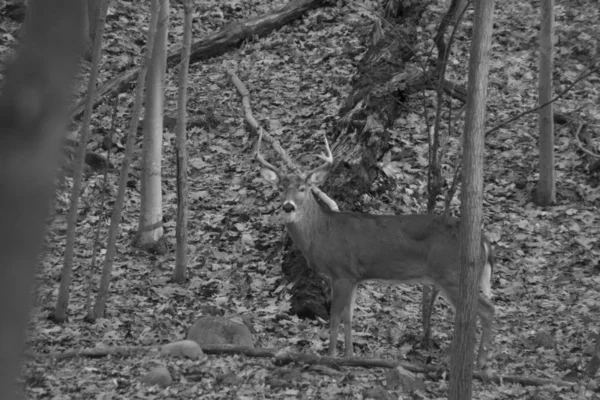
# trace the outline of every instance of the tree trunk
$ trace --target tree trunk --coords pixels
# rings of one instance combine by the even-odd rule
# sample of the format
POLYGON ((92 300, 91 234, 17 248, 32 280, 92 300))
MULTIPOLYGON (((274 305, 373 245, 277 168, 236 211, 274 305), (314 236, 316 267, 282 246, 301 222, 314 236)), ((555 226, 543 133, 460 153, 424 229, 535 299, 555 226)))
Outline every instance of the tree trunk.
POLYGON ((142 58, 142 64, 137 79, 134 105, 132 110, 125 148, 125 154, 122 162, 119 180, 119 185, 112 213, 106 248, 106 253, 96 300, 92 312, 88 313, 86 319, 92 323, 96 318, 104 316, 106 302, 108 295, 111 273, 115 254, 118 229, 123 207, 129 173, 129 167, 131 162, 143 104, 143 98, 144 88, 148 67, 151 61, 151 55, 153 51, 156 34, 158 19, 158 9, 154 7, 151 11, 151 15, 145 52, 142 58))
MULTIPOLYGON (((476 312, 476 301, 479 291, 480 266, 484 263, 484 256, 481 252, 481 237, 483 190, 483 161, 486 103, 493 17, 494 0, 480 0, 475 5, 475 14, 470 57, 466 116, 463 140, 463 173, 461 199, 461 222, 460 234, 461 260, 459 294, 456 312, 450 372, 449 400, 467 400, 472 398, 472 381, 476 312)), ((478 365, 483 363, 483 354, 480 352, 478 365)))
POLYGON ((89 61, 91 61, 92 57, 94 41, 96 36, 96 31, 100 18, 101 4, 104 0, 82 0, 84 4, 85 11, 86 17, 84 21, 86 42, 84 54, 84 58, 89 61))
POLYGON ((68 104, 80 53, 83 47, 82 7, 79 0, 31 0, 20 40, 20 48, 14 61, 6 65, 0 99, 0 236, 0 314, 2 318, 0 333, 0 399, 16 399, 15 380, 20 371, 20 358, 25 338, 25 330, 29 315, 34 274, 45 224, 54 190, 54 182, 61 150, 60 144, 64 138, 68 104))
MULTIPOLYGON (((422 2, 407 9, 400 7, 386 12, 390 15, 388 21, 402 26, 402 31, 396 26, 386 28, 381 32, 376 29, 373 36, 379 38, 367 52, 362 62, 352 91, 339 112, 340 122, 333 134, 332 149, 335 163, 322 190, 340 204, 341 210, 363 211, 360 198, 363 194, 373 191, 372 182, 378 177, 378 192, 394 189, 396 182, 383 174, 377 164, 390 149, 389 129, 398 115, 398 104, 403 101, 405 94, 419 90, 428 80, 419 71, 404 71, 404 61, 412 59, 417 37, 416 31, 427 2, 422 2), (401 38, 397 32, 403 32, 401 38)), ((327 282, 307 265, 300 251, 293 248, 292 240, 287 237, 282 265, 283 274, 289 282, 293 282, 290 312, 301 317, 328 319, 329 288, 327 282)))
POLYGON ((145 103, 144 132, 142 158, 140 218, 135 244, 148 250, 163 253, 164 246, 162 242, 163 231, 162 220, 162 181, 161 173, 164 99, 164 87, 166 71, 167 41, 169 14, 169 0, 152 0, 152 9, 158 8, 158 21, 157 30, 151 63, 148 70, 146 99, 145 103))
MULTIPOLYGON (((539 110, 539 179, 535 199, 536 204, 543 206, 550 206, 555 200, 556 193, 555 184, 554 157, 554 136, 553 105, 551 103, 539 110)), ((539 82, 539 103, 542 104, 548 103, 552 97, 553 50, 554 24, 554 0, 541 0, 541 9, 540 49, 539 82)))
MULTIPOLYGON (((436 68, 439 84, 436 93, 437 101, 436 114, 432 137, 429 142, 428 192, 427 214, 435 214, 438 197, 441 194, 446 181, 442 174, 441 166, 443 157, 440 147, 441 121, 444 99, 443 87, 442 83, 446 73, 447 62, 452 44, 452 34, 446 43, 445 37, 449 27, 457 25, 467 5, 466 0, 452 0, 446 13, 439 26, 435 39, 436 47, 438 51, 438 62, 436 68)), ((425 348, 430 347, 431 329, 431 318, 435 302, 439 292, 436 286, 423 285, 422 298, 422 336, 421 345, 425 348)), ((454 193, 449 193, 446 197, 446 204, 450 204, 454 193)))
MULTIPOLYGON (((56 322, 61 323, 65 321, 67 317, 67 311, 70 293, 70 285, 72 274, 75 239, 75 231, 77 226, 78 214, 78 202, 80 194, 82 181, 86 149, 93 110, 93 101, 101 56, 101 40, 94 44, 93 60, 89 78, 87 90, 90 95, 87 99, 78 150, 77 160, 74 166, 73 185, 70 202, 68 218, 67 238, 66 239, 64 259, 59 290, 53 318, 56 322)), ((100 39, 104 30, 104 21, 108 4, 108 0, 103 0, 102 14, 100 16, 102 23, 97 25, 98 32, 96 33, 100 39)))
POLYGON ((187 265, 188 215, 188 189, 187 170, 188 164, 187 159, 186 128, 187 89, 188 81, 189 59, 192 35, 192 30, 193 4, 192 0, 184 0, 184 23, 182 59, 179 75, 178 112, 176 134, 177 196, 178 205, 177 212, 176 237, 176 261, 172 279, 174 282, 181 283, 185 282, 187 265))

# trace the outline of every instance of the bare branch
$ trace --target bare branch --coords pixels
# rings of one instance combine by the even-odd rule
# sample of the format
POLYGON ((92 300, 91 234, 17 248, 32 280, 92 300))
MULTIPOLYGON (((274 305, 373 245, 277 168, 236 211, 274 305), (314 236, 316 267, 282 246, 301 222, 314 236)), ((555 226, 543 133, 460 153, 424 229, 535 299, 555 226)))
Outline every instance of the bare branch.
POLYGON ((558 94, 548 102, 530 109, 522 112, 512 117, 507 120, 501 122, 495 126, 485 132, 485 136, 489 135, 502 127, 518 119, 527 114, 532 113, 556 101, 561 98, 573 88, 576 84, 585 79, 600 69, 600 67, 596 66, 598 59, 596 59, 588 65, 570 85, 560 93, 558 94))
POLYGON ((579 137, 581 132, 585 125, 584 123, 579 123, 578 129, 576 130, 575 135, 574 134, 578 146, 580 150, 594 158, 600 159, 600 154, 596 153, 585 148, 579 137))
POLYGON ((281 158, 288 168, 289 168, 297 173, 301 173, 300 169, 289 157, 278 141, 275 139, 260 126, 253 115, 250 103, 250 94, 243 82, 239 79, 233 70, 228 69, 228 73, 232 82, 238 91, 238 92, 242 98, 242 104, 246 120, 259 136, 264 138, 268 142, 269 142, 275 151, 281 158))

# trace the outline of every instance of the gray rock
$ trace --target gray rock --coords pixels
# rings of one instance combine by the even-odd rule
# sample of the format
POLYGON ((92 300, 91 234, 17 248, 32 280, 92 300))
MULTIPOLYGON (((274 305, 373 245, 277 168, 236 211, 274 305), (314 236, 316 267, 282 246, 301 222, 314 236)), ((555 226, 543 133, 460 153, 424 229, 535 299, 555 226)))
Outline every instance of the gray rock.
POLYGON ((229 344, 254 348, 252 335, 249 329, 246 325, 232 321, 226 318, 217 316, 207 316, 197 320, 189 330, 187 335, 187 339, 192 340, 199 344, 200 346, 207 345, 229 344))

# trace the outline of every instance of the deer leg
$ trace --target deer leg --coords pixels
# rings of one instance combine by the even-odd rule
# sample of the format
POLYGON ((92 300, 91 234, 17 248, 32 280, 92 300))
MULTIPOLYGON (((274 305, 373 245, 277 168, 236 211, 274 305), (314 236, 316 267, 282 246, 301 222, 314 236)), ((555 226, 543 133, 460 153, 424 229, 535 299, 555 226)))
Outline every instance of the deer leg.
POLYGON ((492 338, 492 326, 494 314, 494 306, 488 298, 480 294, 478 300, 478 313, 482 326, 482 334, 477 359, 477 367, 481 369, 486 366, 489 348, 492 338))
POLYGON ((344 329, 345 337, 345 357, 352 357, 353 353, 352 330, 353 309, 354 307, 356 294, 358 285, 356 284, 352 284, 349 297, 343 312, 344 329))
POLYGON ((431 318, 435 302, 439 293, 439 289, 435 286, 423 285, 422 312, 422 317, 423 335, 421 343, 422 347, 427 348, 430 346, 431 332, 431 318))
MULTIPOLYGON (((353 284, 349 281, 341 279, 332 280, 332 295, 330 313, 330 339, 328 355, 331 357, 335 356, 337 344, 340 323, 343 313, 347 313, 345 311, 352 293, 353 284)), ((349 351, 346 347, 346 356, 352 355, 352 346, 349 351)), ((350 333, 350 345, 351 343, 351 331, 350 333)), ((347 324, 351 328, 351 324, 347 324)))

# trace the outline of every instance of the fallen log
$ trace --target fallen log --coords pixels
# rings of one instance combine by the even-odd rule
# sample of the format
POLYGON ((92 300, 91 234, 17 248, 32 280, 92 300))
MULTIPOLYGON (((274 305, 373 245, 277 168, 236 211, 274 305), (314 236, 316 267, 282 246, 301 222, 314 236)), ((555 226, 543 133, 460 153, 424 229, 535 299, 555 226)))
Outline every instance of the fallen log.
MULTIPOLYGON (((301 363, 311 365, 321 365, 335 367, 383 368, 390 369, 400 367, 414 373, 424 373, 431 379, 447 379, 449 371, 441 366, 418 364, 390 359, 353 357, 349 358, 341 357, 332 357, 278 350, 273 348, 253 348, 230 345, 202 345, 202 351, 207 354, 244 355, 248 357, 271 358, 276 365, 285 365, 291 363, 301 363)), ((46 354, 28 354, 30 358, 41 359, 49 357, 57 361, 61 361, 76 357, 99 358, 114 355, 129 357, 141 352, 146 352, 154 349, 159 350, 161 346, 152 345, 148 346, 110 346, 72 350, 60 353, 46 354)), ((493 382, 497 384, 514 383, 526 386, 536 386, 553 385, 559 387, 577 387, 582 382, 576 382, 520 375, 503 375, 486 371, 474 371, 473 378, 487 382, 493 382)))

